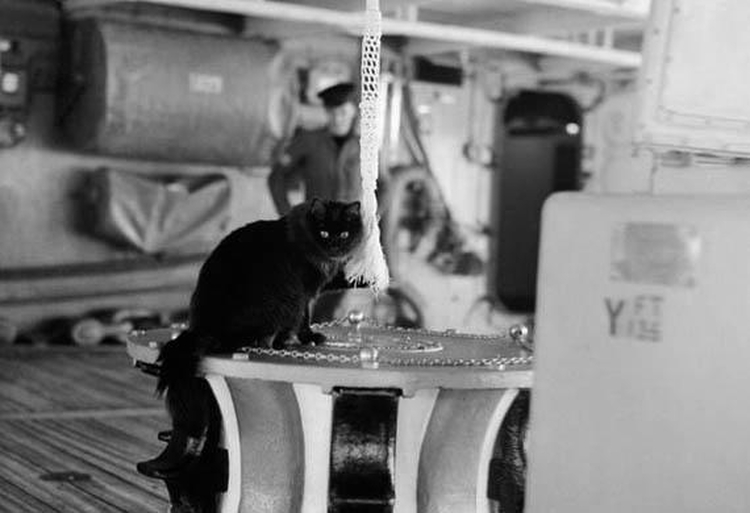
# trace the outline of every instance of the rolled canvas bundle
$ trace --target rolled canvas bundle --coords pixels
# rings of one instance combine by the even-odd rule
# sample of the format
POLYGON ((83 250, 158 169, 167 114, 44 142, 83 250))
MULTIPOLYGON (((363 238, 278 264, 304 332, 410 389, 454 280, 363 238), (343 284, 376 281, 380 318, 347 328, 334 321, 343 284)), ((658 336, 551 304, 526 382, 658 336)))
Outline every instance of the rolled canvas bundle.
POLYGON ((86 151, 135 158, 181 162, 200 162, 230 165, 257 165, 267 163, 273 141, 268 125, 274 47, 266 43, 244 38, 213 35, 123 22, 88 19, 75 24, 71 31, 69 78, 59 103, 60 115, 67 138, 76 148, 86 151))

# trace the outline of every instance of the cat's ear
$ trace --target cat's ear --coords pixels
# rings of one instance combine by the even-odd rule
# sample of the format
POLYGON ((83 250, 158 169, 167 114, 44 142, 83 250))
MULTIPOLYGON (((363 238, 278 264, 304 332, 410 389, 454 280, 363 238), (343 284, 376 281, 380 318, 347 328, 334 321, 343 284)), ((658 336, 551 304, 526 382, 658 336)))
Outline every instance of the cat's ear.
POLYGON ((321 220, 325 218, 326 209, 326 205, 323 201, 316 197, 312 199, 310 206, 310 214, 313 218, 321 220))
POLYGON ((361 203, 360 201, 356 201, 350 203, 346 205, 345 210, 345 214, 353 216, 360 216, 361 212, 361 203))

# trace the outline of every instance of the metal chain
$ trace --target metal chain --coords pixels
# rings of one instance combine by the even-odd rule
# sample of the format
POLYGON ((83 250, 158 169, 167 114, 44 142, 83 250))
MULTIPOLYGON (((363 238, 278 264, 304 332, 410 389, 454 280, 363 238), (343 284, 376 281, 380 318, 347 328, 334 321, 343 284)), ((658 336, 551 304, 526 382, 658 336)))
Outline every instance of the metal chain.
POLYGON ((360 360, 358 355, 346 355, 313 351, 307 351, 292 349, 280 349, 264 348, 251 346, 240 348, 239 352, 233 355, 233 359, 247 359, 245 355, 251 355, 273 357, 300 359, 306 361, 310 361, 330 363, 358 364, 360 360))
POLYGON ((388 358, 380 359, 377 361, 388 365, 401 366, 451 367, 489 367, 501 369, 508 367, 524 365, 530 365, 533 361, 533 356, 508 357, 501 357, 477 359, 473 358, 469 359, 459 358, 388 358))
MULTIPOLYGON (((364 328, 373 328, 389 332, 428 337, 433 336, 449 336, 457 339, 491 342, 496 342, 497 340, 510 337, 510 329, 505 329, 495 334, 472 334, 459 332, 453 329, 449 329, 441 331, 422 328, 407 328, 392 326, 380 325, 374 319, 368 318, 364 318, 363 322, 364 328)), ((336 320, 322 323, 318 323, 312 326, 314 328, 340 328, 345 327, 348 322, 348 315, 336 320)))
MULTIPOLYGON (((502 370, 509 367, 533 364, 533 356, 527 353, 522 356, 483 358, 424 357, 383 355, 379 352, 389 352, 409 351, 403 347, 372 344, 364 345, 352 343, 337 347, 310 349, 277 349, 253 346, 242 347, 233 357, 237 359, 248 359, 250 355, 277 358, 288 358, 310 362, 351 365, 376 366, 380 364, 401 367, 481 367, 502 370), (359 354, 341 354, 341 348, 359 350, 359 354)), ((390 333, 409 340, 422 337, 427 338, 444 337, 448 336, 455 339, 497 343, 499 339, 509 339, 510 330, 504 334, 486 335, 459 333, 454 330, 436 331, 434 330, 381 326, 369 319, 365 328, 377 329, 381 337, 394 337, 390 333)), ((352 323, 352 315, 330 322, 317 324, 312 327, 323 330, 346 328, 348 321, 350 336, 355 332, 361 342, 363 335, 361 328, 364 319, 361 314, 356 319, 356 324, 352 323)), ((435 342, 429 342, 441 350, 443 345, 435 342)))
MULTIPOLYGON (((524 356, 485 358, 481 359, 471 358, 443 358, 387 357, 377 358, 376 363, 392 366, 447 367, 484 367, 502 370, 508 367, 526 365, 532 365, 534 356, 528 355, 524 356)), ((244 347, 234 355, 234 359, 247 359, 250 355, 270 357, 296 359, 310 362, 358 365, 362 360, 359 354, 348 355, 320 352, 312 350, 284 349, 278 349, 255 347, 244 347)))

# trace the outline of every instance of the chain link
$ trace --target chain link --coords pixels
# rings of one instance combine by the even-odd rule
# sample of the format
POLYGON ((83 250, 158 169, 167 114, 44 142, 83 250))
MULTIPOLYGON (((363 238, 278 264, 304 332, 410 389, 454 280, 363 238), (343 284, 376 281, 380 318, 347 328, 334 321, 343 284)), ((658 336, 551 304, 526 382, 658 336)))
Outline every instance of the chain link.
POLYGON ((246 359, 246 355, 251 355, 267 357, 289 358, 324 363, 358 364, 360 359, 358 355, 346 355, 321 352, 312 350, 278 349, 255 347, 242 347, 239 352, 234 354, 234 359, 246 359))
MULTIPOLYGON (((456 358, 439 356, 433 349, 442 350, 442 344, 433 341, 415 342, 411 338, 422 338, 450 337, 454 339, 495 343, 508 338, 509 334, 486 335, 459 333, 453 330, 442 331, 382 326, 369 320, 363 331, 377 330, 378 337, 405 339, 408 343, 402 347, 398 345, 358 344, 351 343, 334 345, 328 348, 323 346, 311 347, 304 349, 277 349, 253 346, 242 347, 234 356, 235 359, 248 359, 252 356, 298 360, 317 363, 372 366, 374 364, 401 367, 475 367, 502 370, 508 367, 533 365, 533 356, 524 352, 519 356, 513 356, 486 358, 456 358), (410 345, 424 345, 422 353, 432 353, 430 357, 403 356, 382 354, 388 352, 410 352, 410 345), (364 361, 360 354, 342 354, 342 349, 368 351, 364 361)), ((346 329, 347 333, 356 332, 360 340, 364 340, 364 334, 359 328, 355 330, 345 317, 339 320, 314 325, 312 329, 318 329, 324 331, 334 329, 346 329)))
MULTIPOLYGON (((381 325, 370 318, 364 318, 362 324, 364 329, 369 329, 373 328, 382 331, 394 333, 404 334, 408 336, 439 337, 449 336, 456 339, 490 342, 497 342, 498 339, 505 339, 510 337, 510 329, 504 329, 494 334, 474 334, 459 332, 453 329, 449 329, 441 331, 422 328, 407 328, 392 326, 381 325)), ((346 316, 336 320, 313 325, 312 328, 347 328, 348 321, 348 317, 346 316)))
MULTIPOLYGON (((375 361, 379 364, 401 367, 482 367, 502 370, 508 367, 531 365, 533 361, 533 355, 521 356, 486 358, 460 358, 438 357, 427 358, 423 357, 402 357, 394 356, 378 357, 375 361)), ((351 365, 359 365, 362 361, 358 354, 347 355, 313 350, 281 349, 254 347, 242 347, 239 352, 234 355, 234 359, 247 359, 250 355, 285 359, 289 358, 312 362, 351 365)))

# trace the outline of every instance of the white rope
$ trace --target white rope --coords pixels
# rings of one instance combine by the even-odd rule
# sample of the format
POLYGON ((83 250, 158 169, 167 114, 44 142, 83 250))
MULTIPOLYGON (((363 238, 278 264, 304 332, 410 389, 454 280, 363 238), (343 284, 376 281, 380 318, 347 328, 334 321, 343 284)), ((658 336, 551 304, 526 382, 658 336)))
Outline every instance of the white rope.
POLYGON ((378 293, 388 287, 390 278, 380 241, 380 231, 378 226, 377 203, 375 193, 379 168, 380 119, 380 60, 381 14, 379 8, 379 0, 366 0, 365 23, 362 43, 361 68, 360 123, 360 163, 362 190, 362 211, 365 233, 363 242, 345 268, 347 278, 351 281, 364 281, 378 293))

